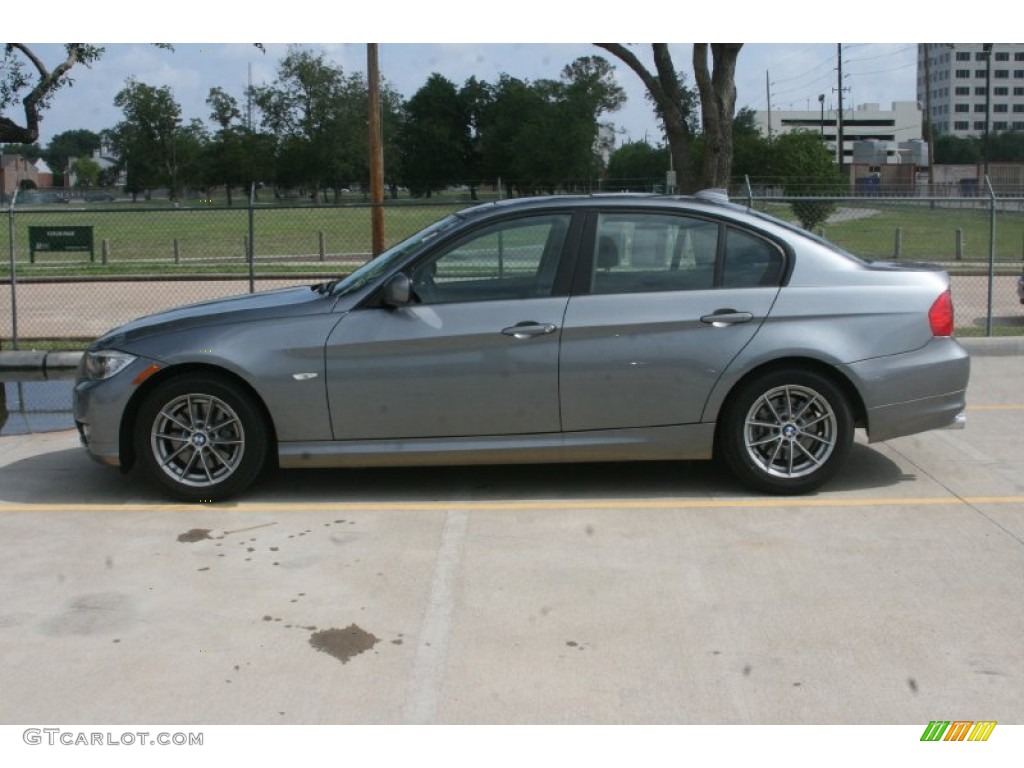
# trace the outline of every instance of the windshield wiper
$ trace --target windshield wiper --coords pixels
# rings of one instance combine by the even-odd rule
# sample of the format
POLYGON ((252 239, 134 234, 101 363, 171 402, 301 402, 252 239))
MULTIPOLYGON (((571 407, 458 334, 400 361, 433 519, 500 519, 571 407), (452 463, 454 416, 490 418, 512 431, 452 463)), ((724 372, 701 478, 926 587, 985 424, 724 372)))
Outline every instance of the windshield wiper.
POLYGON ((335 279, 328 282, 315 284, 310 286, 311 290, 315 291, 322 295, 331 293, 338 280, 335 279))

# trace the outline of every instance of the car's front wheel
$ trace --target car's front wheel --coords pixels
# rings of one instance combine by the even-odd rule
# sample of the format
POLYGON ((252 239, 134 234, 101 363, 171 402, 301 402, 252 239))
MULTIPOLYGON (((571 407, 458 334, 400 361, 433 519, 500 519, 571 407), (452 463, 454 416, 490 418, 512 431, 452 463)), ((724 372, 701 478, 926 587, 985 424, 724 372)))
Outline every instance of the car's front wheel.
POLYGON ((806 493, 819 487, 838 471, 850 449, 854 428, 852 412, 846 396, 829 378, 810 370, 787 369, 769 372, 742 385, 725 410, 720 427, 719 438, 723 456, 734 474, 747 485, 761 491, 784 494, 806 493))
POLYGON ((266 461, 268 446, 268 431, 261 413, 245 390, 227 379, 209 374, 186 374, 161 383, 146 398, 139 411, 135 427, 135 451, 145 472, 171 494, 186 501, 201 502, 219 501, 243 490, 256 479, 266 461))

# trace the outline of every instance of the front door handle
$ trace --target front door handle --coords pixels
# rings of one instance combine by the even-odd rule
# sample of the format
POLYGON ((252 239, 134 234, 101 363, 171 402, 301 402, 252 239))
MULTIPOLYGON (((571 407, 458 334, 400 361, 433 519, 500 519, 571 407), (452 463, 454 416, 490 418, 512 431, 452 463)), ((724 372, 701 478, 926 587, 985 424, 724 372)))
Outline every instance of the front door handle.
POLYGON ((700 319, 703 323, 712 325, 715 327, 726 327, 731 325, 749 322, 754 319, 753 313, 737 311, 732 309, 720 309, 710 314, 702 316, 700 319))
POLYGON ((537 336, 546 335, 553 333, 557 330, 557 326, 553 324, 543 324, 526 321, 503 329, 501 334, 511 336, 517 339, 525 339, 537 336))

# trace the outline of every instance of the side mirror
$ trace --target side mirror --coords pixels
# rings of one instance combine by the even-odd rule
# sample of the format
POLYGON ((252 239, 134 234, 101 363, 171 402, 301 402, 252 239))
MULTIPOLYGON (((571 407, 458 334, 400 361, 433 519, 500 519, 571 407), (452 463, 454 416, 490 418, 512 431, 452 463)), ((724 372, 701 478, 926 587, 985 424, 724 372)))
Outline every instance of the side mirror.
POLYGON ((390 278, 385 285, 383 296, 383 302, 386 306, 393 307, 400 307, 408 305, 411 301, 412 297, 412 286, 410 278, 403 273, 398 273, 390 278))

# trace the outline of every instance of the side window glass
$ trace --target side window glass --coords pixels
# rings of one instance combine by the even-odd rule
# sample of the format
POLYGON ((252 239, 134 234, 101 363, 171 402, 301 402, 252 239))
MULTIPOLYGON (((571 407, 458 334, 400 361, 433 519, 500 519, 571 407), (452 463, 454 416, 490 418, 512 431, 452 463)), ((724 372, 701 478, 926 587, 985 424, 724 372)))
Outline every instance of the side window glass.
POLYGON ((772 287, 780 285, 783 269, 783 255, 777 247, 767 241, 739 230, 729 229, 727 235, 722 277, 722 287, 731 288, 772 287))
POLYGON ((542 297, 551 295, 559 260, 571 218, 569 214, 557 214, 502 222, 474 234, 443 252, 414 267, 410 275, 416 297, 424 304, 505 300, 542 297))
POLYGON ((592 294, 603 294, 695 290, 713 288, 719 226, 715 223, 695 218, 662 214, 627 213, 623 214, 601 214, 599 218, 593 263, 592 294))

